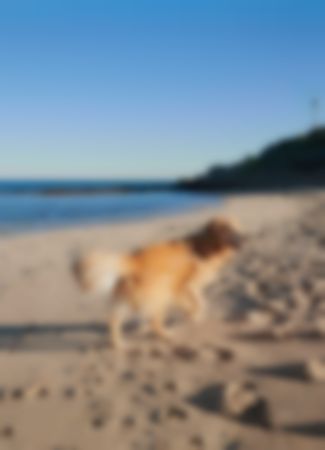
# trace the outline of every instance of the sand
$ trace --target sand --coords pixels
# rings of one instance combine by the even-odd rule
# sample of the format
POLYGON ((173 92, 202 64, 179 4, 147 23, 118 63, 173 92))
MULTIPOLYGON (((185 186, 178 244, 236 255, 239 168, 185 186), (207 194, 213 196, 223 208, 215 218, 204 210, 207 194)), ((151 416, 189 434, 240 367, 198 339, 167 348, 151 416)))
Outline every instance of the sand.
POLYGON ((325 193, 320 192, 282 194, 229 196, 221 207, 212 207, 181 214, 131 223, 96 226, 13 236, 0 236, 0 449, 35 450, 106 450, 110 449, 167 450, 209 449, 218 450, 325 449, 325 193), (127 330, 128 349, 121 352, 109 348, 105 320, 106 305, 104 299, 90 299, 79 292, 69 272, 70 260, 76 252, 97 247, 123 252, 147 243, 182 235, 202 224, 216 213, 236 217, 248 234, 246 246, 232 263, 224 269, 207 292, 209 308, 208 318, 200 324, 191 324, 179 318, 173 325, 175 337, 171 345, 147 335, 140 329, 127 330))

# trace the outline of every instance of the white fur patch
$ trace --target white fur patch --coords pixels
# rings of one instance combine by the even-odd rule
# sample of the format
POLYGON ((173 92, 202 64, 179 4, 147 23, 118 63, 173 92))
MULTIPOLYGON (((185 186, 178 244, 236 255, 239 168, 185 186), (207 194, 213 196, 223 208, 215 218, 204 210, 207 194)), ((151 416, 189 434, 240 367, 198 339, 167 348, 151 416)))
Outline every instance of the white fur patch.
POLYGON ((97 287, 96 291, 99 293, 103 293, 102 294, 111 292, 115 286, 117 282, 120 277, 120 274, 116 272, 104 272, 106 273, 98 274, 97 277, 97 287))

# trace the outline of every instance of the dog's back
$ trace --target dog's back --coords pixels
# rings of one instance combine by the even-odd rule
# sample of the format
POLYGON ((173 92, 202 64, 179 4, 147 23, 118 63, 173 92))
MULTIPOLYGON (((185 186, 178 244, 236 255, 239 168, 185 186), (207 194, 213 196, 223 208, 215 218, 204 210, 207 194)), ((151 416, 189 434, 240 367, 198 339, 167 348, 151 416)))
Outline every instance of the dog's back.
POLYGON ((161 308, 169 305, 180 295, 183 288, 188 283, 198 270, 200 264, 195 255, 191 252, 190 248, 181 241, 177 242, 175 241, 154 245, 138 251, 128 256, 129 264, 131 269, 127 277, 123 278, 125 289, 123 294, 137 310, 143 308, 147 310, 154 308, 161 308))

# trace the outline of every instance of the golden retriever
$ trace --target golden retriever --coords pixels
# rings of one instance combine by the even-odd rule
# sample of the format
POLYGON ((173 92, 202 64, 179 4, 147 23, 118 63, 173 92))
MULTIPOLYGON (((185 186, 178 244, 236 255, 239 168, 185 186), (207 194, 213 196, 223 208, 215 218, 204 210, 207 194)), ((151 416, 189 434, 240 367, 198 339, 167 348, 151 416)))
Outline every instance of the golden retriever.
POLYGON ((220 218, 215 218, 195 233, 180 239, 159 243, 125 254, 116 255, 105 252, 94 251, 79 258, 74 262, 73 271, 78 282, 84 290, 97 293, 102 293, 108 296, 111 308, 109 322, 113 344, 117 346, 121 344, 121 331, 125 315, 130 310, 146 319, 155 333, 163 338, 168 336, 165 324, 165 318, 172 307, 180 308, 190 319, 197 320, 203 316, 204 310, 204 300, 203 295, 204 289, 214 278, 218 269, 235 254, 242 242, 242 236, 237 227, 231 221, 220 218))

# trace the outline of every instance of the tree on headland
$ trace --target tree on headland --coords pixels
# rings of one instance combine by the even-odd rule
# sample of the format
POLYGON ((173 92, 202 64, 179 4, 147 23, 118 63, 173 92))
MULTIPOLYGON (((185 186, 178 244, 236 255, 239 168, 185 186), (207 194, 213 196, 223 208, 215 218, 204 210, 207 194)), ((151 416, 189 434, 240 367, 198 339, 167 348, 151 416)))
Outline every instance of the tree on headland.
POLYGON ((179 185, 184 188, 202 190, 224 190, 266 189, 292 187, 325 186, 325 127, 319 127, 306 134, 284 139, 268 146, 256 156, 249 156, 231 166, 217 165, 212 167, 204 174, 189 180, 181 181, 179 185))

